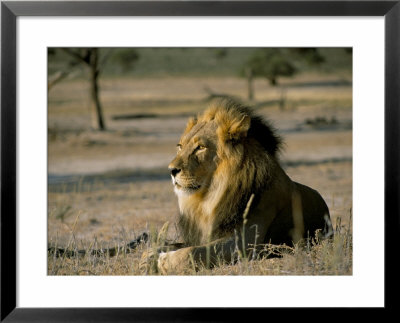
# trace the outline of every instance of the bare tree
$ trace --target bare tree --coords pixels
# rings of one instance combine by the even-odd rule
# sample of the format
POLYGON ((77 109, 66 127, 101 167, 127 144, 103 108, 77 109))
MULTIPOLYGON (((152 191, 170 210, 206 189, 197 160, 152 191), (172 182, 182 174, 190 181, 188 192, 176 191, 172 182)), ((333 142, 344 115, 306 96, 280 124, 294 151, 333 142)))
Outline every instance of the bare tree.
POLYGON ((56 84, 79 71, 76 67, 84 65, 87 68, 89 76, 90 90, 90 102, 92 114, 92 126, 94 129, 105 130, 106 126, 100 97, 99 78, 110 56, 111 58, 126 71, 132 68, 134 63, 139 57, 136 51, 130 48, 101 50, 101 54, 99 48, 49 48, 49 58, 60 52, 66 54, 61 58, 62 63, 54 74, 49 77, 48 86, 48 90, 52 89, 56 84))
MULTIPOLYGON (((255 51, 242 68, 242 75, 247 78, 248 98, 250 100, 254 100, 254 95, 253 82, 254 78, 264 78, 268 80, 271 86, 278 86, 278 79, 283 76, 290 77, 297 73, 299 69, 294 65, 298 61, 304 61, 312 65, 323 63, 325 58, 320 54, 316 48, 293 48, 289 49, 269 48, 263 48, 255 51)), ((282 89, 281 101, 284 100, 286 90, 282 89)))
POLYGON ((89 71, 90 79, 90 93, 93 127, 102 130, 106 130, 106 125, 105 125, 102 107, 99 96, 99 86, 98 82, 100 73, 99 58, 99 48, 89 48, 79 49, 63 48, 62 50, 66 53, 73 57, 76 61, 80 62, 88 67, 89 71))

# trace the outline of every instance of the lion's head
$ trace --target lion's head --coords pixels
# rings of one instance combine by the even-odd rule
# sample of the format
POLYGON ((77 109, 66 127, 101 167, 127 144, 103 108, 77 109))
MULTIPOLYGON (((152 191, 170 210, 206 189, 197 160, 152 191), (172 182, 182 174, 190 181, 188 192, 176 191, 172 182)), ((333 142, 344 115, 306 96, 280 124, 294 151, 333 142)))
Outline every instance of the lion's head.
POLYGON ((253 114, 251 110, 233 101, 224 99, 213 104, 201 115, 190 120, 179 142, 177 155, 169 166, 175 191, 178 197, 181 214, 179 221, 185 240, 193 244, 202 242, 231 233, 239 221, 238 219, 245 206, 250 195, 265 187, 272 176, 275 163, 276 155, 280 147, 281 141, 267 121, 253 114))
POLYGON ((211 122, 199 121, 191 119, 177 147, 177 155, 174 160, 170 163, 169 167, 173 183, 175 188, 175 192, 179 195, 204 194, 209 190, 213 175, 218 165, 218 159, 217 152, 218 142, 216 133, 217 125, 213 119, 211 122))

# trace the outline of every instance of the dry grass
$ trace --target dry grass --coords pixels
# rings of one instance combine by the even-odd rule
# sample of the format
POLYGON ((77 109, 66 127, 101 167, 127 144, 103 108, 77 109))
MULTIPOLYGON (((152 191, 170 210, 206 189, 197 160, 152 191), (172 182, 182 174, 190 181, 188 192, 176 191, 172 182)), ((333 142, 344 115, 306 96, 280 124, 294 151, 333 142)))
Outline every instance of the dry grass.
MULTIPOLYGON (((204 265, 200 265, 196 268, 190 266, 179 272, 168 272, 172 275, 352 275, 352 233, 350 220, 348 226, 341 226, 339 221, 336 226, 334 239, 318 241, 312 239, 303 244, 294 247, 265 245, 261 256, 251 260, 237 256, 235 263, 227 264, 221 263, 211 269, 204 265)), ((91 251, 104 247, 95 240, 85 247, 86 255, 82 256, 77 255, 70 258, 65 256, 57 257, 49 252, 48 261, 48 275, 159 275, 153 259, 148 259, 149 266, 143 266, 143 259, 151 255, 161 243, 161 239, 150 239, 150 241, 139 246, 135 251, 126 253, 126 249, 121 250, 116 256, 111 257, 107 254, 99 255, 92 255, 91 251)), ((67 246, 67 250, 75 251, 82 247, 77 244, 73 232, 67 246)), ((123 241, 123 243, 114 245, 114 247, 121 247, 129 241, 123 241)), ((161 236, 153 231, 153 237, 161 236)), ((53 246, 57 247, 57 241, 53 246)))

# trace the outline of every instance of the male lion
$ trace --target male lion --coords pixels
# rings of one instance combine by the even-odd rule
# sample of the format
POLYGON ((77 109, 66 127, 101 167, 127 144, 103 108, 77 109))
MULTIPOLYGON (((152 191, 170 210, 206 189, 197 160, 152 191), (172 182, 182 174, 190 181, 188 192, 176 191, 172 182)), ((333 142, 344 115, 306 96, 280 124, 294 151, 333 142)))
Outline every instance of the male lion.
POLYGON ((282 142, 269 124, 249 109, 231 100, 224 99, 215 103, 196 119, 190 119, 178 145, 178 153, 169 166, 175 192, 178 198, 180 213, 178 223, 186 247, 173 251, 161 252, 158 258, 158 269, 162 272, 178 271, 186 266, 200 263, 214 265, 222 261, 231 262, 237 250, 243 255, 248 255, 255 250, 259 251, 265 243, 292 245, 307 237, 314 237, 318 231, 325 236, 332 234, 332 230, 328 207, 318 192, 304 185, 292 181, 280 166, 276 155, 282 142))

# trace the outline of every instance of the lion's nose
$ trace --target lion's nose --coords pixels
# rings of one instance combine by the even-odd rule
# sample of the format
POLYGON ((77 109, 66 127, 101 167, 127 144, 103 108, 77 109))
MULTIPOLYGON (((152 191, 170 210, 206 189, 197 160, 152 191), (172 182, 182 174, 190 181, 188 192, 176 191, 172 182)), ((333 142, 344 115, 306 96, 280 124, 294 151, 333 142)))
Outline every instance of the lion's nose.
POLYGON ((170 171, 172 176, 174 177, 182 170, 177 168, 171 167, 173 168, 169 168, 170 171))

